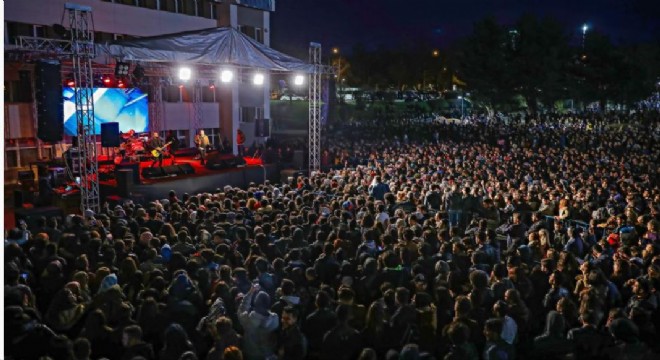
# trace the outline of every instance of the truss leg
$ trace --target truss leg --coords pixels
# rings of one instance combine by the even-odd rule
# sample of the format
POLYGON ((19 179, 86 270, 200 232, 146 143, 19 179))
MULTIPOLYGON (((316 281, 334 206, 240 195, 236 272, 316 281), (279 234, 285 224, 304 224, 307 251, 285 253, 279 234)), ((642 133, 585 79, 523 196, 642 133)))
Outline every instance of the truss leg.
POLYGON ((309 52, 309 58, 310 62, 313 66, 313 72, 309 75, 310 79, 309 84, 309 131, 308 135, 309 139, 309 174, 320 171, 321 139, 321 75, 322 71, 321 58, 321 45, 317 43, 310 43, 309 52))

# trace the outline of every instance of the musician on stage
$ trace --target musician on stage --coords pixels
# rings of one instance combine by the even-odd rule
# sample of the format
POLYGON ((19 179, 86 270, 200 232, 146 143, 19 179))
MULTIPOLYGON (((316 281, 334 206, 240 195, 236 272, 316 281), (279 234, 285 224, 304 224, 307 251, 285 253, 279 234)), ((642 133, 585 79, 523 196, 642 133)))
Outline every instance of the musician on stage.
POLYGON ((169 149, 169 153, 171 156, 172 160, 171 165, 175 165, 175 152, 178 150, 179 146, 179 141, 174 132, 170 130, 167 136, 165 141, 170 144, 169 149))
POLYGON ((207 149, 210 145, 210 143, 209 139, 207 135, 205 135, 204 130, 200 130, 199 132, 200 133, 195 136, 195 143, 200 153, 201 165, 204 165, 206 160, 206 155, 207 149))
POLYGON ((163 140, 160 138, 158 132, 153 132, 152 135, 151 139, 149 140, 148 145, 151 150, 159 150, 159 154, 156 158, 155 156, 151 166, 151 167, 155 167, 156 163, 160 164, 157 166, 162 167, 163 165, 163 159, 162 148, 164 144, 163 140))

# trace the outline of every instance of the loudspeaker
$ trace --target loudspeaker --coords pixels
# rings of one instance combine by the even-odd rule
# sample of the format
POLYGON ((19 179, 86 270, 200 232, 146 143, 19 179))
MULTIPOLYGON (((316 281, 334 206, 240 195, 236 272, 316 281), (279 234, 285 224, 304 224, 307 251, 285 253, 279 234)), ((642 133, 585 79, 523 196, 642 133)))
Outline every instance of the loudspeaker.
POLYGON ((59 63, 55 64, 41 61, 36 64, 36 86, 37 116, 38 123, 37 132, 38 138, 46 142, 57 142, 62 140, 64 128, 63 109, 62 82, 59 63))
POLYGON ((139 162, 123 162, 115 166, 115 170, 127 169, 131 169, 133 172, 133 183, 136 184, 140 184, 140 179, 139 162))
POLYGON ((214 153, 208 156, 206 164, 206 168, 215 170, 242 167, 246 165, 246 161, 242 157, 238 157, 231 154, 214 153))
POLYGON ((120 145, 119 126, 119 122, 110 122, 106 123, 101 123, 101 139, 102 147, 119 147, 120 145))
POLYGON ((180 169, 178 165, 170 165, 172 166, 167 166, 163 167, 163 170, 166 176, 175 176, 180 174, 181 173, 180 169))
POLYGON ((54 187, 59 187, 66 184, 66 182, 65 169, 60 167, 49 167, 48 170, 49 175, 50 173, 51 179, 51 186, 54 187))
POLYGON ((269 125, 270 120, 268 119, 255 119, 255 134, 254 136, 258 138, 261 137, 261 138, 266 137, 270 137, 270 123, 269 125))
POLYGON ((293 160, 294 166, 298 169, 303 169, 304 167, 304 152, 301 150, 296 150, 294 151, 293 160))
POLYGON ((125 169, 120 169, 116 171, 116 176, 118 188, 118 194, 123 197, 127 197, 131 193, 133 186, 133 169, 127 168, 123 168, 125 169))
POLYGON ((181 173, 187 175, 196 173, 195 172, 194 167, 190 164, 189 163, 186 163, 178 165, 180 169, 181 173))
POLYGON ((35 180, 33 171, 29 170, 25 170, 27 171, 18 171, 17 173, 19 182, 26 182, 31 181, 33 182, 35 180))
POLYGON ((161 177, 166 176, 163 170, 163 168, 157 167, 148 167, 142 169, 142 175, 145 179, 149 179, 161 177))

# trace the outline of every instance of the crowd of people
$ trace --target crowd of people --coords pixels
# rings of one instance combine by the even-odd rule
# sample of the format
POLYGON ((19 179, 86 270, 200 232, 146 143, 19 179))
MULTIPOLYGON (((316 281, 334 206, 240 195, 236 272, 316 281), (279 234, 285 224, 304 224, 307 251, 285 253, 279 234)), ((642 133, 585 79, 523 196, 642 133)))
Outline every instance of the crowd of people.
POLYGON ((461 121, 357 121, 324 134, 323 171, 282 184, 252 184, 244 190, 227 186, 202 194, 164 194, 163 199, 144 204, 124 203, 59 219, 40 219, 34 229, 22 224, 5 236, 5 359, 227 359, 485 359, 651 359, 660 356, 657 330, 660 325, 660 192, 658 172, 660 122, 610 115, 596 119, 594 114, 501 119, 480 114, 461 121))

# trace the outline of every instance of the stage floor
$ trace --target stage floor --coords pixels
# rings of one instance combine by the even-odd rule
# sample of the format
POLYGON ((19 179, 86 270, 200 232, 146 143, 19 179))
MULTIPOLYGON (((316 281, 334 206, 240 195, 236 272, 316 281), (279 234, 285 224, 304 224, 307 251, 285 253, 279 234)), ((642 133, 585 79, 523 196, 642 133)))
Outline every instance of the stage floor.
MULTIPOLYGON (((176 158, 174 163, 170 157, 163 160, 163 167, 174 165, 180 165, 189 164, 194 170, 194 174, 158 177, 156 178, 143 178, 142 173, 143 169, 151 167, 153 161, 143 161, 139 162, 140 184, 147 185, 164 182, 169 182, 174 179, 203 177, 233 170, 237 168, 215 169, 209 169, 202 165, 200 159, 190 156, 181 156, 176 158)), ((263 163, 260 158, 244 157, 246 163, 245 167, 261 167, 263 163)), ((108 180, 100 180, 98 184, 102 185, 114 187, 118 186, 116 178, 113 178, 108 180)), ((108 170, 114 171, 114 165, 100 165, 100 171, 107 167, 108 170)), ((227 154, 222 157, 229 159, 234 156, 227 154)))

